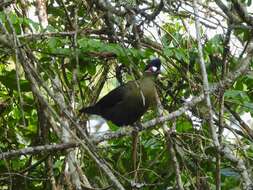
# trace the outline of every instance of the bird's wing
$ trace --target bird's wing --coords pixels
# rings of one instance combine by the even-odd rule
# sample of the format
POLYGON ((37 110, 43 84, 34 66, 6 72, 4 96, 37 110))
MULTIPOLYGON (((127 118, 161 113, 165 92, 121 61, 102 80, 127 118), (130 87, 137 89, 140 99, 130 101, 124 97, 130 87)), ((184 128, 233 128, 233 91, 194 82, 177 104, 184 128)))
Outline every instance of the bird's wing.
POLYGON ((120 102, 124 99, 127 93, 127 89, 128 83, 127 84, 120 86, 115 89, 111 91, 106 95, 99 100, 96 105, 97 106, 105 108, 109 108, 114 106, 120 102))

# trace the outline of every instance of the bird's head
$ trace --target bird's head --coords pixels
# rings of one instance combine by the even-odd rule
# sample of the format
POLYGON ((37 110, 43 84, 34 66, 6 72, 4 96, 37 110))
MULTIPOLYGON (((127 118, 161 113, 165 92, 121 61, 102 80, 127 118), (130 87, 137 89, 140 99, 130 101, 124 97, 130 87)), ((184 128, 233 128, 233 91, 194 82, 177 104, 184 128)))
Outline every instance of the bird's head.
POLYGON ((154 60, 153 58, 145 68, 145 73, 149 73, 155 75, 156 75, 160 73, 161 62, 159 58, 155 58, 154 60))

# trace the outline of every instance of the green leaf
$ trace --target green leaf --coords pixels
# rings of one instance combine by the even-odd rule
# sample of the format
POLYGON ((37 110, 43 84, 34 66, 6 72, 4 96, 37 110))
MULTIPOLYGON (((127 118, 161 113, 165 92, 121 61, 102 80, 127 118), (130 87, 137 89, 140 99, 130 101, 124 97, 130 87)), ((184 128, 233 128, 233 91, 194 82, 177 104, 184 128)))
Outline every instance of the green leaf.
POLYGON ((249 111, 249 112, 253 113, 253 103, 251 102, 245 102, 244 101, 243 106, 245 109, 245 111, 249 111))
POLYGON ((250 36, 251 35, 250 30, 243 28, 238 28, 234 30, 236 32, 234 32, 237 37, 244 41, 245 41, 249 40, 250 36))
POLYGON ((240 174, 231 168, 222 168, 221 171, 221 175, 228 177, 240 177, 240 174))
POLYGON ((244 100, 249 100, 249 98, 247 94, 246 93, 246 92, 238 90, 227 90, 224 94, 225 98, 231 99, 235 99, 243 101, 244 100))
POLYGON ((89 64, 87 64, 86 67, 87 70, 90 75, 94 75, 96 72, 96 65, 91 63, 89 64))
POLYGON ((28 24, 26 25, 32 25, 30 26, 35 27, 33 28, 37 31, 40 31, 38 30, 42 27, 41 26, 39 23, 35 22, 34 21, 29 19, 25 19, 24 22, 28 24))
POLYGON ((56 38, 50 38, 48 41, 48 45, 51 50, 54 51, 56 50, 54 49, 60 47, 58 46, 59 42, 60 41, 56 38))
MULTIPOLYGON (((17 90, 17 86, 16 71, 14 70, 10 70, 12 71, 4 71, 2 75, 0 75, 0 81, 5 87, 6 85, 6 88, 13 90, 17 90)), ((31 91, 30 83, 27 80, 19 79, 21 91, 22 91, 26 92, 31 91)))
POLYGON ((247 2, 247 6, 251 6, 252 2, 252 0, 248 0, 247 2))
POLYGON ((12 24, 18 24, 19 22, 19 21, 18 17, 14 14, 9 14, 9 17, 12 24))
POLYGON ((185 132, 193 130, 192 129, 192 125, 189 121, 183 120, 179 120, 178 122, 177 120, 176 127, 178 132, 185 132))
POLYGON ((109 125, 110 130, 115 131, 117 131, 119 128, 120 127, 116 125, 110 121, 107 121, 108 127, 109 125))

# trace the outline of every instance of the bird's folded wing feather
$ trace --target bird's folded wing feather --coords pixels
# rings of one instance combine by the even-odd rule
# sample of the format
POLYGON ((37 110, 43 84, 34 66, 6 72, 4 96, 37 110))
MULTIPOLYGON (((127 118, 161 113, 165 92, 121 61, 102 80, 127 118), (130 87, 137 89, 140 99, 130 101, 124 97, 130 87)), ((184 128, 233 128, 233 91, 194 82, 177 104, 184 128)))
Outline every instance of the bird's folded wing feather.
POLYGON ((125 97, 127 93, 127 89, 126 85, 123 85, 115 89, 110 92, 105 96, 99 100, 99 103, 98 101, 97 106, 101 107, 108 108, 112 107, 122 101, 125 97))

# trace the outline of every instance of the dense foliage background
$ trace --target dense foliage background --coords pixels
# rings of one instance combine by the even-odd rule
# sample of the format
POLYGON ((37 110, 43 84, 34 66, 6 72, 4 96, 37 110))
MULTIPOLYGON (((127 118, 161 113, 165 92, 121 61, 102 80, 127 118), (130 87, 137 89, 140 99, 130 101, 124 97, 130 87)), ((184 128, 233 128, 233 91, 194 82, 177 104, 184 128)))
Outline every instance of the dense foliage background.
POLYGON ((98 0, 38 0, 34 1, 20 0, 5 0, 0 2, 0 172, 0 189, 143 189, 248 189, 252 189, 253 124, 252 120, 253 106, 253 76, 252 69, 253 43, 252 39, 253 29, 253 10, 251 1, 198 1, 132 0, 125 1, 109 0, 102 1, 98 0), (95 126, 90 126, 93 122, 87 122, 87 116, 80 116, 78 111, 81 107, 93 104, 103 95, 120 84, 140 77, 146 63, 153 57, 160 57, 163 65, 162 73, 157 80, 157 87, 161 103, 156 110, 150 110, 141 120, 136 167, 132 158, 132 127, 119 128, 108 123, 109 129, 101 121, 95 126))

